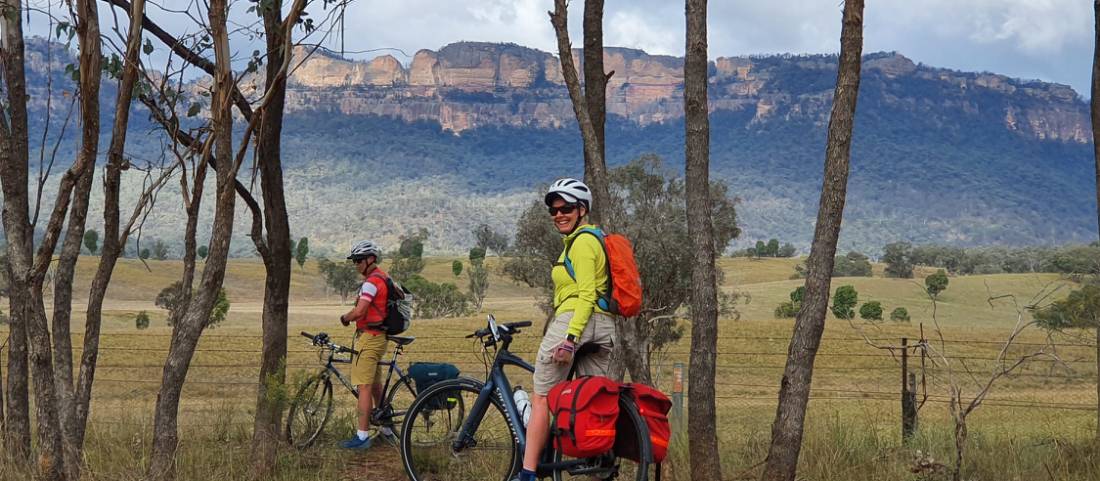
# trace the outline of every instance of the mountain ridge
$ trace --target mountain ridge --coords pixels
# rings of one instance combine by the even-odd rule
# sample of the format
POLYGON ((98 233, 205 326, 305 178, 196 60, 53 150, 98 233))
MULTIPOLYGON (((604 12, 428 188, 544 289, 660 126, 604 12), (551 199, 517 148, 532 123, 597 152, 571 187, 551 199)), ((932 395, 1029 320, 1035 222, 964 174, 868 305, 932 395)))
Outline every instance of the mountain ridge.
MULTIPOLYGON (((308 235, 314 247, 336 249, 362 235, 392 246, 403 233, 424 227, 435 231, 427 247, 434 252, 460 253, 472 243, 471 229, 481 221, 508 232, 524 204, 537 198, 536 187, 557 177, 582 175, 582 151, 567 93, 554 79, 555 56, 513 44, 462 43, 420 52, 407 67, 393 59, 351 62, 327 54, 310 58, 291 78, 283 150, 295 236, 308 235), (487 208, 478 198, 498 203, 487 208)), ((890 52, 866 55, 853 141, 849 195, 840 247, 874 253, 886 243, 901 240, 973 246, 1088 242, 1096 238, 1095 196, 1087 106, 1071 88, 1057 84, 927 67, 890 52)), ((807 251, 812 235, 836 64, 835 55, 718 57, 711 68, 712 177, 727 182, 741 201, 739 214, 744 233, 733 248, 774 236, 807 251)), ((681 175, 683 166, 683 124, 674 57, 648 55, 638 50, 609 48, 608 70, 616 69, 608 102, 607 160, 614 167, 651 152, 663 158, 668 175, 681 175)), ((32 119, 41 125, 44 111, 44 42, 28 42, 32 119)), ((137 159, 154 159, 165 152, 145 114, 134 115, 128 154, 137 159)), ((176 205, 163 202, 146 232, 172 241, 178 233, 176 205)), ((64 51, 53 57, 54 88, 72 88, 64 73, 64 51)), ((240 218, 233 248, 239 256, 252 251, 240 218)), ((64 157, 75 151, 76 129, 70 129, 60 151, 64 157)), ((103 83, 104 116, 114 98, 114 82, 103 83)), ((188 86, 197 103, 205 83, 197 80, 188 86)), ((53 102, 54 120, 63 115, 68 102, 53 102)))

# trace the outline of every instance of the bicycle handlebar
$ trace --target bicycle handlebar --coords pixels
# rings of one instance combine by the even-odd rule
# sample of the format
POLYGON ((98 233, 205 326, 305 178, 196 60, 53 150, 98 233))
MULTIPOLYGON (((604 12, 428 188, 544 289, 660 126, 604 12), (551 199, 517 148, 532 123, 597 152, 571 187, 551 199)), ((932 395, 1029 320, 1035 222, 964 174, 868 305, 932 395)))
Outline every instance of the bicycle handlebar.
POLYGON ((310 339, 313 345, 329 348, 338 353, 355 353, 355 350, 331 342, 327 333, 322 332, 314 335, 301 330, 300 335, 310 339))
MULTIPOLYGON (((518 322, 506 323, 498 325, 498 330, 502 330, 505 332, 518 332, 518 328, 524 328, 532 326, 532 321, 520 321, 518 322)), ((468 338, 481 338, 492 334, 491 328, 487 327, 478 330, 471 334, 464 337, 468 338)))

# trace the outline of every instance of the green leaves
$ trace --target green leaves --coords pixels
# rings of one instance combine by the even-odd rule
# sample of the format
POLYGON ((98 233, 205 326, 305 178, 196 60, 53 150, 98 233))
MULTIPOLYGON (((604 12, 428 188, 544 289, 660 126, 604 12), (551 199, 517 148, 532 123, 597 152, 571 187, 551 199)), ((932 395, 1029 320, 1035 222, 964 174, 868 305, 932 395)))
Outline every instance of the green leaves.
POLYGON ((830 308, 836 318, 849 320, 854 318, 855 314, 854 309, 858 302, 858 294, 855 288, 849 284, 838 288, 833 295, 833 302, 830 308))
POLYGON ((145 39, 145 41, 142 49, 144 53, 144 54, 148 55, 152 53, 154 49, 153 45, 149 39, 145 39))
POLYGON ((194 103, 190 105, 190 106, 187 112, 187 117, 194 117, 200 113, 203 107, 203 103, 194 103))

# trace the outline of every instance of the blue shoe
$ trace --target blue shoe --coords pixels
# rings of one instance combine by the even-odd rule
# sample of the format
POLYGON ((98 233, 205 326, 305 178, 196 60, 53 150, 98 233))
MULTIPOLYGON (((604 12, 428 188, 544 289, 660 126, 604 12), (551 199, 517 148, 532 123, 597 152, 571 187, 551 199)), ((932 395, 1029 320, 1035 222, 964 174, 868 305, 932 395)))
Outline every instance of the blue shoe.
POLYGON ((349 439, 342 442, 341 446, 346 449, 361 450, 365 450, 371 447, 373 437, 369 437, 366 439, 360 439, 357 435, 353 435, 353 437, 349 439))

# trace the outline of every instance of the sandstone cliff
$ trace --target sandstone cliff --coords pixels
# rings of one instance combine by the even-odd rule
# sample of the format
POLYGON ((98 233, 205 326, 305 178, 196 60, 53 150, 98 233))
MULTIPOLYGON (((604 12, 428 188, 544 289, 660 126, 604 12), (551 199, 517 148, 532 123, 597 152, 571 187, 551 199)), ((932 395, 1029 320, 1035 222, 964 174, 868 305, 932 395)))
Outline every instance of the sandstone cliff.
MULTIPOLYGON (((457 133, 484 125, 558 127, 574 121, 557 58, 551 54, 513 44, 462 42, 445 46, 438 51, 420 50, 406 66, 388 54, 366 62, 346 60, 332 53, 318 52, 304 61, 291 77, 288 109, 391 116, 408 121, 423 120, 438 122, 443 128, 457 133)), ((973 114, 995 108, 1005 127, 1034 138, 1087 142, 1089 125, 1086 107, 1071 88, 1062 85, 1024 81, 989 73, 974 74, 922 66, 897 53, 878 53, 865 57, 864 78, 879 78, 886 82, 932 81, 951 89, 939 99, 919 98, 913 93, 890 94, 892 103, 916 105, 932 101, 973 114), (967 92, 998 95, 1015 101, 980 102, 964 97, 967 92)), ((718 57, 711 66, 711 110, 754 109, 756 119, 804 117, 820 122, 826 122, 836 65, 835 56, 718 57)), ((608 112, 643 125, 668 121, 682 116, 682 58, 647 54, 637 49, 605 48, 605 68, 613 73, 608 86, 608 112)))

